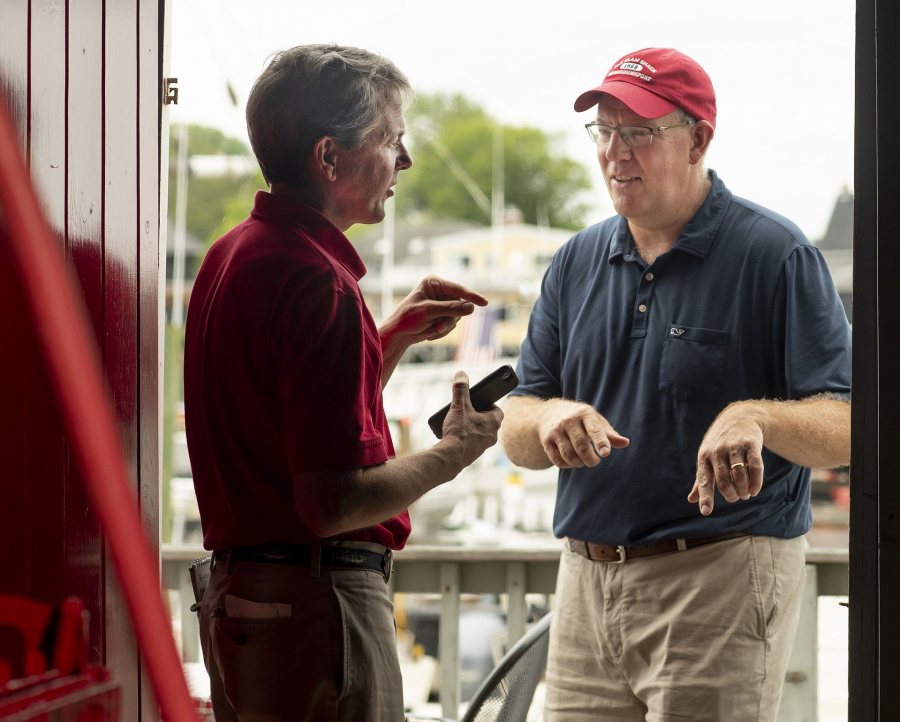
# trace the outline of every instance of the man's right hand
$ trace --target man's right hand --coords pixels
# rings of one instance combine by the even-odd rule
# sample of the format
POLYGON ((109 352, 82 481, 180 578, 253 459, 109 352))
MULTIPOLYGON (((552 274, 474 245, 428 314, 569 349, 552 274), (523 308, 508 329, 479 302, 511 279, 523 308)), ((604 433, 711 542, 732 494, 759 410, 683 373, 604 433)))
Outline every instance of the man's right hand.
POLYGON ((444 421, 442 442, 459 443, 462 463, 467 466, 483 454, 485 450, 497 443, 498 431, 504 414, 496 405, 484 412, 477 412, 472 406, 469 394, 469 380, 465 372, 459 371, 454 376, 450 409, 444 421))
POLYGON ((552 464, 560 469, 596 466, 616 448, 625 448, 631 441, 617 432, 609 422, 590 405, 565 399, 551 399, 541 404, 538 425, 538 435, 544 451, 552 464))

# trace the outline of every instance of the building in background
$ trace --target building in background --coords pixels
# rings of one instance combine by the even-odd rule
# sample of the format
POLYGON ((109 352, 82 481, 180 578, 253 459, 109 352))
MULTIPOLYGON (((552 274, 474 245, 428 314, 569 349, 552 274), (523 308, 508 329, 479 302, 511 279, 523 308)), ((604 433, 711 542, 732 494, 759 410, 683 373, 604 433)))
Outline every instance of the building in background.
POLYGON ((490 307, 463 320, 451 334, 434 342, 410 349, 405 360, 413 362, 463 360, 475 353, 483 361, 485 343, 494 347, 494 357, 515 357, 525 333, 531 308, 539 292, 541 281, 553 255, 572 235, 572 231, 525 224, 517 212, 509 210, 504 224, 493 227, 463 223, 441 224, 414 227, 398 225, 393 243, 393 262, 388 264, 390 238, 385 237, 384 227, 380 226, 375 233, 353 240, 368 269, 360 285, 373 313, 383 307, 382 299, 387 291, 391 298, 386 307, 391 309, 428 274, 436 274, 474 289, 489 299, 490 307), (385 284, 385 272, 391 274, 390 282, 385 284), (485 328, 492 338, 485 339, 485 328))

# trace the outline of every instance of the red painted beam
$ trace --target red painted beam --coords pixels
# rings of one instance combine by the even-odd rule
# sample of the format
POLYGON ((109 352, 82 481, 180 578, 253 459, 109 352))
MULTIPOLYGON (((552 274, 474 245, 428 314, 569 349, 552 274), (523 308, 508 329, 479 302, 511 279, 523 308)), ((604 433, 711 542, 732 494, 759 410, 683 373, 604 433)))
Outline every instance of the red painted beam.
POLYGON ((136 499, 130 490, 130 482, 105 385, 93 335, 90 330, 81 293, 43 217, 18 148, 16 137, 5 103, 0 98, 0 205, 4 211, 12 258, 54 388, 71 445, 89 497, 105 533, 138 639, 163 716, 167 722, 196 722, 198 718, 190 698, 162 600, 157 567, 141 525, 136 499))

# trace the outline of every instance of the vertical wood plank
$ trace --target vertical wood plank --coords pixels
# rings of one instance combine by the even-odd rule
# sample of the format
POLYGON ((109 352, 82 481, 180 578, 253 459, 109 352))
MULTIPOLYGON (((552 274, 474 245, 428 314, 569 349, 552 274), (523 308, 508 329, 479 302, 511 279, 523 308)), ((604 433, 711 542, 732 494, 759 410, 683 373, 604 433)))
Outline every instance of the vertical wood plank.
POLYGON ((28 26, 29 16, 27 0, 13 0, 2 5, 2 22, 0 22, 0 47, 3 51, 0 55, 0 101, 5 100, 13 123, 18 133, 20 147, 24 153, 27 149, 27 134, 28 74, 28 26))
POLYGON ((140 431, 140 498, 144 521, 159 554, 159 497, 161 401, 163 314, 161 289, 165 282, 160 251, 160 219, 165 210, 160 198, 161 69, 160 64, 162 22, 161 13, 168 13, 169 0, 162 0, 158 3, 139 3, 138 74, 139 93, 137 119, 139 173, 137 230, 138 236, 138 276, 139 294, 136 300, 140 335, 138 360, 140 376, 139 403, 141 424, 140 431))
MULTIPOLYGON (((0 392, 5 411, 0 417, 0 457, 8 461, 0 488, 0 571, 0 592, 17 592, 21 585, 27 585, 29 578, 27 512, 29 496, 26 480, 26 460, 21 450, 26 446, 27 436, 23 422, 28 408, 27 384, 23 383, 33 362, 34 345, 14 343, 16 353, 0 353, 0 392)), ((28 2, 18 1, 4 6, 0 34, 0 101, 8 110, 17 131, 19 148, 24 155, 27 150, 28 55, 27 50, 28 24, 28 2)), ((27 332, 24 317, 24 306, 5 253, 4 229, 0 221, 0 339, 17 339, 27 332)))
MULTIPOLYGON (((103 326, 102 347, 112 401, 126 463, 137 492, 139 429, 138 402, 138 232, 138 157, 137 112, 139 88, 137 84, 137 0, 107 0, 103 5, 103 188, 103 326)), ((140 675, 137 640, 116 571, 108 560, 104 569, 106 591, 105 626, 118 632, 107 636, 106 656, 108 664, 122 681, 122 714, 124 719, 140 719, 140 675)))
MULTIPOLYGON (((88 313, 98 340, 103 337, 103 275, 102 176, 103 168, 102 121, 102 23, 101 0, 69 0, 66 9, 67 34, 66 51, 67 74, 66 79, 66 246, 81 284, 88 313)), ((91 511, 82 479, 72 464, 64 486, 66 519, 65 589, 86 599, 93 619, 102 620, 105 600, 102 541, 97 518, 91 511)), ((99 637, 96 641, 104 663, 109 628, 97 621, 99 637)))
POLYGON ((30 154, 30 173, 49 225, 59 236, 62 245, 66 227, 65 215, 66 189, 66 11, 65 0, 31 0, 31 52, 30 75, 31 98, 30 123, 31 131, 30 154))
POLYGON ((24 303, 6 251, 8 245, 3 225, 0 221, 0 339, 14 339, 15 353, 0 353, 0 396, 3 400, 4 411, 0 416, 0 458, 4 459, 4 470, 0 486, 0 593, 20 594, 23 588, 27 588, 31 568, 28 524, 29 486, 26 471, 25 449, 28 435, 24 420, 28 405, 27 386, 21 383, 36 352, 27 325, 24 303))
POLYGON ((456 563, 442 563, 440 569, 441 603, 439 627, 440 695, 443 716, 456 720, 461 695, 459 667, 459 628, 460 606, 460 565, 456 563))
MULTIPOLYGON (((138 3, 138 85, 139 89, 138 120, 139 175, 138 256, 138 326, 139 332, 138 365, 140 382, 139 391, 139 496, 141 513, 147 536, 155 546, 154 551, 159 565, 160 516, 161 420, 162 335, 163 331, 160 285, 164 280, 160 260, 160 181, 161 72, 162 33, 170 5, 169 0, 138 3)), ((157 702, 151 691, 148 674, 141 673, 141 712, 145 720, 157 720, 157 702)))
POLYGON ((512 562, 507 565, 506 576, 508 602, 507 609, 507 649, 511 648, 525 633, 527 613, 526 596, 526 565, 521 562, 512 562))
MULTIPOLYGON (((27 489, 26 504, 22 511, 27 523, 26 553, 28 578, 21 592, 57 605, 66 594, 85 594, 86 587, 68 588, 65 551, 66 541, 67 498, 64 491, 69 465, 68 447, 62 422, 42 358, 31 329, 27 329, 25 338, 21 341, 28 367, 22 380, 28 405, 21 421, 26 431, 26 442, 23 451, 27 489)), ((35 188, 44 209, 55 208, 59 210, 50 221, 60 234, 60 249, 63 245, 65 184, 65 24, 64 3, 33 0, 30 4, 28 35, 29 58, 28 163, 35 188), (54 185, 43 185, 51 152, 56 166, 54 185)), ((95 624, 89 636, 93 651, 92 659, 99 661, 100 631, 95 624)), ((95 588, 90 596, 83 600, 92 608, 98 607, 99 601, 95 588)))

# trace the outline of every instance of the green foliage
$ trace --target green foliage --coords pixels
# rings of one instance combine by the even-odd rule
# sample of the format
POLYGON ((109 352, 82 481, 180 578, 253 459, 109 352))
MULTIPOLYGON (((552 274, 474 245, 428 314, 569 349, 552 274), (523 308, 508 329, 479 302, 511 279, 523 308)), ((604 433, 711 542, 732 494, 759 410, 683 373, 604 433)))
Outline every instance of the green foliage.
MULTIPOLYGON (((238 139, 227 136, 219 129, 191 124, 188 128, 188 137, 189 151, 191 155, 250 155, 250 148, 238 139)), ((179 126, 173 126, 170 132, 169 143, 170 162, 174 162, 178 150, 179 126)))
MULTIPOLYGON (((253 176, 225 175, 214 177, 201 177, 189 175, 187 192, 186 231, 207 246, 249 214, 255 190, 267 187, 259 170, 253 176)), ((226 136, 218 129, 190 125, 188 129, 188 152, 190 156, 201 155, 251 155, 249 148, 239 140, 226 136)), ((180 134, 178 127, 173 127, 170 134, 168 208, 170 219, 174 219, 176 211, 178 140, 180 134)))
MULTIPOLYGON (((486 223, 490 221, 489 214, 473 199, 472 195, 452 173, 446 159, 436 146, 442 145, 475 183, 487 199, 492 196, 493 146, 497 123, 483 110, 462 95, 419 95, 407 116, 408 133, 414 166, 400 176, 397 198, 399 215, 418 212, 438 218, 466 219, 486 223)), ((545 222, 555 227, 578 228, 584 226, 588 205, 581 199, 591 185, 587 170, 580 164, 561 155, 556 149, 562 140, 533 127, 501 125, 504 166, 505 205, 519 208, 527 223, 545 222)))
MULTIPOLYGON (((400 176, 397 197, 398 218, 415 214, 444 219, 460 219, 489 223, 490 217, 449 169, 448 162, 435 148, 435 142, 440 143, 489 200, 492 194, 493 146, 497 123, 480 107, 461 95, 419 95, 407 116, 408 136, 415 165, 400 176)), ((527 223, 543 223, 562 228, 582 228, 588 208, 583 195, 591 186, 586 168, 556 151, 561 139, 529 126, 502 126, 505 204, 520 209, 527 223)), ((226 175, 215 177, 189 176, 186 231, 206 246, 249 215, 255 191, 267 185, 258 170, 253 176, 226 175)), ((188 155, 252 155, 246 144, 215 129, 191 124, 188 128, 188 155)), ((175 218, 179 127, 173 127, 170 136, 169 216, 175 218)))

